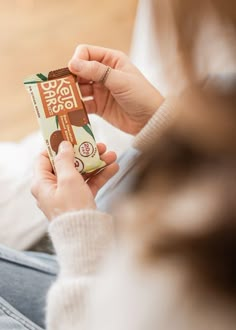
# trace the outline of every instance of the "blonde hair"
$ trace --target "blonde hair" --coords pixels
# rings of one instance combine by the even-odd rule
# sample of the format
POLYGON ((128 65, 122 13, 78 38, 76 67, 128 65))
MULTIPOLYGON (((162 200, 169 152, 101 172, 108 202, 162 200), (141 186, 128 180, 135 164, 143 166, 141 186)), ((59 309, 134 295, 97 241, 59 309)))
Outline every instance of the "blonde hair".
POLYGON ((236 2, 233 0, 229 1, 221 0, 153 0, 153 8, 156 18, 156 28, 162 59, 162 63, 165 68, 165 75, 169 77, 173 87, 172 88, 178 90, 178 84, 183 89, 191 82, 203 80, 210 74, 226 72, 236 72, 236 2))
MULTIPOLYGON (((175 104, 176 119, 137 161, 140 165, 122 214, 121 237, 133 251, 132 255, 141 269, 153 270, 152 280, 162 273, 163 265, 171 266, 165 275, 178 284, 179 278, 181 283, 177 298, 173 298, 168 292, 165 281, 155 284, 158 288, 162 287, 161 300, 168 300, 173 309, 173 302, 184 301, 184 307, 180 303, 175 305, 175 310, 169 310, 172 316, 164 320, 164 325, 158 324, 158 329, 234 329, 236 320, 235 310, 236 306, 236 212, 235 202, 236 190, 236 108, 236 78, 232 79, 230 86, 226 89, 213 78, 205 84, 200 82, 196 57, 196 46, 202 23, 212 17, 228 31, 228 40, 235 40, 228 50, 231 55, 235 54, 236 24, 236 1, 220 0, 216 1, 204 0, 154 0, 157 16, 157 26, 163 60, 167 74, 173 82, 183 79, 184 83, 175 104)), ((160 306, 151 306, 153 320, 160 306)), ((206 40, 210 47, 219 40, 206 40)), ((148 281, 148 274, 152 272, 145 272, 148 281)), ((157 325, 154 320, 153 330, 157 325)))

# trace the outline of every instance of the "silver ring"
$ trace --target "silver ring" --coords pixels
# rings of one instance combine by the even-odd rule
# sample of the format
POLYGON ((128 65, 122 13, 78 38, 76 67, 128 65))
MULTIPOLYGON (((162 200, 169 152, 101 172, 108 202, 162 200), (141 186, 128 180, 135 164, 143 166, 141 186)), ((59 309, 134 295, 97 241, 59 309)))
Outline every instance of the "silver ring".
POLYGON ((110 66, 107 66, 105 71, 100 80, 99 81, 100 83, 105 84, 108 77, 112 69, 110 66))

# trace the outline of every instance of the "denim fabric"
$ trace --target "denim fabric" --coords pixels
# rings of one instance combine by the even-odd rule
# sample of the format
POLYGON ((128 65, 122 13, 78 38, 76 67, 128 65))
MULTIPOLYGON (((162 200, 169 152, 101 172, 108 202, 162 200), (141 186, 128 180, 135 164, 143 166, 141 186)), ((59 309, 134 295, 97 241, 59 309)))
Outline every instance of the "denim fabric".
POLYGON ((96 199, 96 204, 98 209, 104 212, 112 212, 113 205, 117 205, 116 203, 122 195, 126 193, 135 175, 137 160, 140 155, 140 151, 131 147, 119 157, 117 161, 120 167, 118 173, 104 185, 104 186, 98 193, 96 199))
POLYGON ((0 329, 3 330, 41 330, 43 329, 32 322, 14 308, 6 301, 0 297, 0 329))
POLYGON ((45 325, 45 305, 47 292, 50 286, 55 279, 58 269, 55 256, 52 256, 40 253, 26 252, 18 252, 2 246, 0 246, 0 330, 17 329, 42 329, 45 325))

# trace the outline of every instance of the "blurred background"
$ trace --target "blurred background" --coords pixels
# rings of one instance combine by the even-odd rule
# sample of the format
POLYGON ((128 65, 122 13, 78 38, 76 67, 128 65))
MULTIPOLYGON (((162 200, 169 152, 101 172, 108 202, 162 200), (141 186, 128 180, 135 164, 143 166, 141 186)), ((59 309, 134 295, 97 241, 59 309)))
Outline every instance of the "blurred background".
POLYGON ((137 0, 20 0, 0 1, 0 69, 1 73, 0 88, 1 93, 0 100, 0 141, 17 141, 32 132, 38 129, 36 118, 32 106, 30 98, 24 88, 23 79, 30 74, 47 71, 66 66, 77 44, 82 43, 96 44, 107 47, 119 49, 129 54, 137 4, 137 0))

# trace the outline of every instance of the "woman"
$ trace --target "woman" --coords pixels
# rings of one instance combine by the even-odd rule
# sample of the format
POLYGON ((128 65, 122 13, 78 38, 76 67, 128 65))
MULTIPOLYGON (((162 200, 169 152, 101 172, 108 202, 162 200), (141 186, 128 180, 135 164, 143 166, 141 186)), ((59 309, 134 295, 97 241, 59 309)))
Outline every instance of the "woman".
MULTIPOLYGON (((173 265, 167 261, 165 272, 162 264, 154 273, 154 278, 150 275, 143 276, 143 272, 153 270, 153 268, 136 269, 136 248, 142 253, 142 246, 129 249, 129 244, 136 244, 135 234, 121 244, 100 279, 93 279, 104 257, 108 252, 113 235, 113 225, 111 216, 98 211, 94 202, 94 181, 98 180, 95 185, 99 188, 103 181, 96 177, 86 186, 73 168, 72 147, 68 144, 63 144, 63 149, 59 155, 58 182, 51 174, 50 181, 48 176, 51 171, 50 165, 44 154, 38 162, 39 169, 36 173, 36 184, 32 188, 41 208, 52 221, 50 232, 59 260, 61 272, 56 282, 50 290, 48 306, 48 329, 55 329, 142 329, 169 328, 193 329, 197 318, 203 316, 196 328, 205 328, 203 320, 209 322, 209 328, 234 328, 233 314, 227 315, 225 323, 219 323, 219 318, 216 323, 209 315, 218 309, 213 309, 192 316, 187 302, 186 308, 189 314, 180 308, 173 311, 175 314, 179 309, 180 315, 170 322, 159 314, 161 306, 158 289, 162 290, 163 298, 168 300, 167 304, 163 303, 167 314, 171 312, 172 301, 167 292, 168 282, 174 291, 176 287, 168 278, 173 265), (64 188, 60 187, 60 168, 69 168, 66 175, 67 180, 62 180, 64 188), (146 313, 145 305, 150 308, 153 302, 157 316, 154 312, 146 313), (68 196, 73 194, 82 198, 68 202, 68 196), (166 273, 167 283, 158 277, 158 272, 162 276, 166 273), (49 189, 51 197, 49 201, 47 197, 49 189), (138 292, 143 284, 144 292, 138 292), (145 302, 141 305, 137 302, 141 299, 145 302), (153 298, 151 292, 156 292, 153 298), (137 299, 132 299, 132 294, 137 299), (125 271, 127 266, 129 272, 125 271)), ((124 55, 116 52, 94 47, 79 46, 69 66, 71 71, 77 75, 81 83, 85 81, 82 91, 85 95, 94 95, 95 100, 88 105, 88 111, 97 113, 118 127, 132 134, 137 134, 135 142, 136 147, 154 151, 153 141, 157 144, 157 135, 159 135, 166 120, 170 125, 171 111, 172 107, 165 101, 161 106, 162 100, 160 96, 129 63, 124 55), (97 83, 105 78, 105 87, 97 83), (85 83, 93 80, 93 85, 85 83), (107 65, 113 69, 107 69, 107 65)), ((192 21, 199 19, 199 13, 189 11, 190 7, 195 7, 196 3, 172 1, 172 7, 167 1, 160 7, 170 20, 160 22, 160 36, 164 37, 166 24, 177 22, 176 26, 170 25, 175 31, 181 52, 178 68, 184 78, 181 88, 201 82, 201 74, 196 69, 192 57, 196 40, 192 38, 190 31, 182 30, 185 25, 182 20, 184 15, 188 14, 192 21)), ((224 28, 233 34, 230 28, 235 21, 234 15, 228 10, 235 6, 218 1, 212 7, 210 2, 201 3, 212 22, 222 18, 229 18, 230 24, 224 28)), ((208 106, 216 107, 211 98, 205 100, 204 94, 194 93, 190 98, 184 97, 187 104, 180 103, 183 108, 190 105, 204 116, 202 110, 208 106)), ((138 221, 138 213, 142 214, 144 225, 140 240, 145 240, 145 225, 148 213, 143 208, 148 205, 147 196, 142 194, 144 203, 140 200, 128 212, 135 213, 138 221)), ((199 307, 206 297, 201 290, 202 298, 192 299, 183 288, 182 293, 199 307)), ((175 42, 171 39, 171 44, 164 41, 162 50, 166 55, 175 42)), ((204 188, 202 192, 207 201, 205 208, 211 213, 209 197, 211 190, 206 194, 204 188)), ((147 183, 143 180, 143 191, 150 184, 154 193, 157 188, 149 183, 150 177, 144 174, 147 179, 147 183)), ((173 267, 173 277, 184 275, 188 279, 183 266, 182 272, 175 272, 173 267)), ((168 188, 167 182, 160 180, 156 183, 164 185, 163 189, 168 188)), ((206 154, 211 156, 213 144, 210 144, 206 154)), ((205 163, 205 158, 199 154, 199 163, 205 163)), ((200 32, 200 26, 193 25, 195 32, 200 32)), ((193 252, 192 258, 193 264, 198 257, 193 252)), ((175 108, 175 115, 180 104, 178 99, 175 108)), ((128 221, 129 217, 125 212, 122 217, 128 221)), ((199 182, 204 182, 203 177, 199 173, 199 182)), ((212 248, 207 246, 203 254, 208 252, 212 248)), ((153 200, 152 212, 157 209, 153 200)), ((146 173, 152 165, 148 161, 149 167, 145 167, 146 173)), ((190 119, 192 130, 194 137, 194 126, 190 119)), ((203 137, 207 138, 207 134, 202 130, 203 137)), ((219 102, 223 106, 227 107, 227 103, 219 102)), ((201 222, 205 220, 204 214, 202 214, 201 222)), ((186 224, 186 232, 191 229, 186 224)), ((208 299, 208 303, 213 303, 213 299, 208 299)), ((185 176, 182 172, 183 181, 185 184, 185 176)), ((178 252, 178 239, 175 247, 178 252)), ((219 158, 223 155, 219 149, 219 158)), ((212 199, 216 205, 218 199, 212 199)), ((175 299, 180 297, 177 291, 175 299)), ((226 304, 230 310, 229 300, 226 304)), ((180 280, 176 284, 183 285, 180 280)), ((216 241, 213 234, 212 242, 216 241)), ((173 64, 171 58, 168 63, 173 64)), ((229 140, 225 142, 227 148, 229 140)), ((189 135, 190 142, 193 136, 189 135)), ((166 153, 171 153, 167 148, 166 153)), ((209 179, 207 174, 205 181, 209 179)), ((196 190, 194 184, 192 190, 196 190)), ((197 127, 202 128, 201 124, 197 127)))
MULTIPOLYGON (((105 154, 105 148, 102 144, 99 151, 109 166, 97 176, 85 183, 73 167, 73 154, 71 144, 63 143, 56 161, 58 177, 53 176, 50 163, 45 153, 40 156, 36 168, 35 179, 32 190, 40 207, 51 221, 50 232, 56 251, 60 267, 59 277, 50 290, 47 311, 47 329, 150 329, 157 327, 164 329, 178 328, 185 329, 193 328, 193 324, 185 323, 185 315, 181 309, 181 319, 175 314, 174 321, 171 325, 168 320, 173 304, 164 304, 166 309, 162 310, 162 304, 155 299, 161 294, 164 299, 173 294, 166 291, 169 282, 156 281, 156 272, 150 274, 149 268, 143 268, 144 272, 136 271, 136 249, 142 254, 142 243, 140 251, 134 235, 125 236, 118 252, 115 252, 117 264, 114 268, 114 256, 100 277, 95 278, 114 238, 113 217, 96 209, 94 195, 117 170, 114 154, 105 154), (156 307, 150 315, 147 310, 151 305, 156 307), (155 313, 163 318, 158 321, 154 317, 155 313), (138 304, 141 298, 145 303, 138 304), (147 289, 146 283, 151 283, 147 289), (130 248, 134 245, 135 249, 130 248), (140 293, 143 286, 144 290, 140 293), (151 292, 155 293, 152 297, 151 292)), ((195 5, 193 1, 158 1, 156 5, 158 28, 163 54, 166 58, 167 70, 178 66, 177 78, 183 77, 177 93, 173 88, 173 97, 164 100, 160 95, 130 63, 126 56, 118 52, 101 48, 86 46, 79 46, 69 66, 73 73, 77 74, 84 95, 94 95, 94 101, 88 104, 88 112, 96 112, 121 129, 136 135, 134 146, 138 151, 124 162, 129 161, 127 169, 122 167, 115 180, 107 189, 110 193, 134 167, 139 159, 135 156, 146 149, 153 150, 157 141, 178 114, 178 108, 184 107, 183 103, 176 102, 176 97, 189 83, 194 84, 201 82, 202 77, 197 70, 192 56, 195 43, 192 40, 192 33, 199 24, 203 12, 192 10, 195 5), (170 59, 177 44, 178 45, 177 62, 170 59), (173 39, 167 42, 166 37, 169 28, 171 26, 173 39), (188 25, 188 30, 184 29, 190 18, 199 23, 188 25), (188 13, 189 17, 186 22, 182 18, 188 13)), ((215 12, 235 26, 234 4, 230 2, 215 1, 215 5, 211 7, 208 1, 200 2, 202 11, 207 8, 209 14, 215 12)), ((160 271, 163 280, 168 277, 173 266, 167 265, 166 271, 160 271)), ((139 198, 140 213, 145 220, 145 205, 139 198)), ((195 96, 186 101, 187 105, 197 104, 195 96)), ((144 229, 137 237, 145 241, 144 229)), ((124 209, 124 220, 130 218, 124 209)), ((126 189, 120 185, 119 190, 121 194, 126 189)), ((229 53, 234 57, 234 48, 229 53)), ((202 94, 194 94, 201 99, 202 94)), ((132 212, 138 207, 136 202, 132 212)), ((203 329, 205 325, 197 327, 203 329)), ((203 107, 200 102, 199 109, 203 107)), ((192 131, 195 125, 191 125, 192 131)), ((142 189, 147 186, 141 185, 142 189)))

